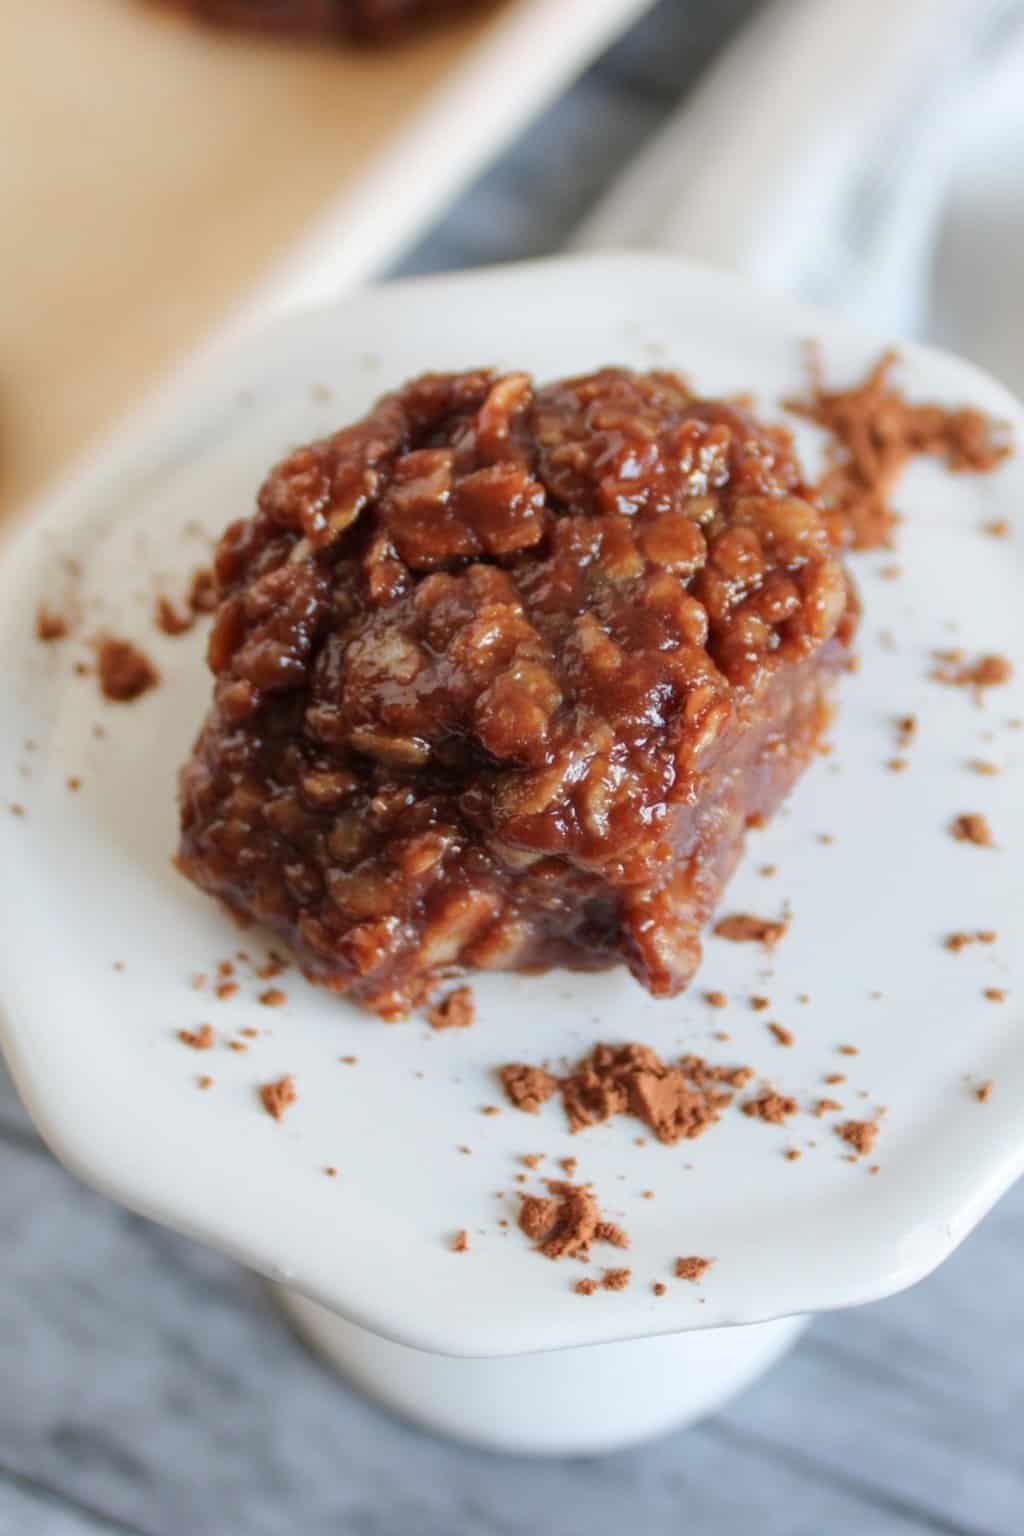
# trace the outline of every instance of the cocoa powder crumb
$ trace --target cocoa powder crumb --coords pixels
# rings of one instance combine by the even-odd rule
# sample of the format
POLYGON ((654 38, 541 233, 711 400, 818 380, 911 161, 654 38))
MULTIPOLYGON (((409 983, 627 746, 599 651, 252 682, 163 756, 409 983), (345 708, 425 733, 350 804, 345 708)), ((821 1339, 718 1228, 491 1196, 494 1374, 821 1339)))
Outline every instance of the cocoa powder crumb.
POLYGON ((847 1082, 847 1075, 844 1073, 831 1073, 824 1076, 824 1082, 829 1085, 837 1085, 847 1082))
POLYGON ((954 839, 983 847, 994 847, 994 841, 990 827, 985 816, 979 813, 963 813, 956 816, 951 823, 950 831, 954 839))
POLYGON ((904 772, 908 766, 908 761, 904 758, 896 757, 888 760, 885 765, 888 772, 897 774, 904 772))
POLYGON ((603 1242, 620 1249, 628 1249, 630 1245, 629 1237, 622 1227, 615 1223, 601 1219, 597 1225, 594 1236, 596 1241, 603 1242))
POLYGON ((723 992, 716 990, 704 992, 704 1000, 709 1006, 717 1009, 721 1009, 727 1007, 728 1003, 727 995, 723 992))
POLYGON ((70 776, 66 781, 66 787, 71 792, 76 792, 80 790, 82 786, 82 781, 80 777, 76 776, 70 776))
POLYGON ((665 1145, 697 1137, 719 1121, 723 1109, 731 1103, 736 1089, 745 1086, 752 1074, 748 1067, 728 1068, 713 1066, 693 1054, 682 1058, 678 1065, 666 1065, 650 1047, 635 1042, 617 1046, 599 1044, 559 1084, 570 1128, 574 1133, 622 1114, 630 1114, 643 1121, 665 1145))
MULTIPOLYGON (((838 1053, 845 1056, 854 1056, 859 1055, 859 1048, 851 1044, 842 1044, 838 1046, 838 1053)), ((877 994, 878 998, 882 994, 877 994)), ((876 997, 876 994, 871 995, 876 997)))
POLYGON ((745 1115, 773 1125, 783 1125, 788 1117, 797 1112, 798 1106, 794 1098, 769 1090, 756 1098, 748 1100, 741 1106, 745 1115))
POLYGON ((628 1288, 633 1272, 628 1268, 613 1268, 605 1270, 601 1283, 604 1290, 620 1292, 628 1288))
POLYGON ((978 1101, 982 1103, 987 1103, 991 1098, 994 1086, 992 1080, 987 1080, 978 1086, 975 1091, 975 1096, 978 1101))
POLYGON ((324 1168, 324 1172, 327 1177, 332 1178, 337 1177, 338 1171, 336 1167, 332 1165, 329 1165, 324 1168))
POLYGON ((989 987, 984 989, 983 994, 986 1000, 1001 1003, 1005 1001, 1007 994, 1004 989, 996 987, 989 987))
POLYGON ((568 1257, 586 1256, 595 1238, 600 1217, 596 1198, 588 1187, 548 1180, 549 1197, 523 1194, 519 1217, 519 1227, 541 1253, 553 1260, 568 1257))
POLYGON ((217 967, 217 971, 218 975, 224 978, 231 978, 235 973, 235 966, 233 961, 229 960, 220 961, 217 967))
POLYGON ((897 718, 896 723, 898 746, 901 750, 905 750, 912 742, 916 736, 918 727, 917 717, 911 713, 897 718))
POLYGON ((159 595, 156 600, 154 612, 154 621, 157 627, 162 633, 173 637, 182 635, 191 629, 194 623, 194 616, 190 613, 181 613, 166 595, 159 595))
POLYGON ((492 1105, 486 1105, 481 1107, 481 1114, 488 1117, 498 1116, 501 1112, 497 1106, 492 1105))
POLYGON ((237 993, 239 989, 238 983, 226 981, 218 984, 215 990, 215 996, 220 1000, 227 1000, 237 993))
POLYGON ((240 1035, 248 1039, 254 1039, 259 1037, 259 1030, 251 1026, 249 1027, 244 1027, 239 1030, 240 1035))
POLYGON ((974 935, 961 931, 949 933, 943 942, 943 947, 951 952, 958 953, 974 942, 974 935))
POLYGON ((781 1046, 786 1047, 791 1047, 795 1041, 795 1037, 791 1030, 776 1022, 770 1022, 767 1027, 781 1046))
POLYGON ((737 913, 721 918, 714 926, 712 931, 716 936, 735 942, 758 942, 771 951, 781 940, 789 928, 788 920, 770 920, 744 913, 737 913))
POLYGON ((232 1040, 228 1042, 228 1048, 235 1053, 246 1053, 249 1048, 245 1042, 238 1040, 232 1040))
POLYGON ((1011 525, 1008 519, 1000 518, 987 521, 982 526, 982 531, 990 537, 999 538, 1007 538, 1011 532, 1011 525))
POLYGON ((213 1085, 214 1081, 213 1077, 208 1075, 202 1075, 197 1078, 197 1085, 199 1089, 204 1091, 209 1089, 213 1085))
POLYGON ((469 986, 460 986, 449 993, 430 1009, 427 1015, 427 1020, 432 1029, 439 1031, 455 1028, 460 1029, 471 1027, 475 1020, 475 1002, 472 990, 469 986))
POLYGON ((201 1051, 211 1049, 214 1043, 214 1031, 211 1025, 207 1023, 201 1026, 197 1031, 182 1029, 178 1031, 177 1037, 180 1042, 193 1049, 201 1051))
POLYGON ((1013 677, 1013 665, 1006 656, 987 654, 970 663, 959 663, 955 653, 937 652, 936 657, 938 664, 929 675, 932 680, 951 686, 972 688, 976 691, 1005 684, 1013 677))
POLYGON ((842 1103, 834 1098, 826 1097, 818 1099, 814 1113, 818 1118, 822 1118, 826 1113, 837 1112, 843 1109, 842 1103))
POLYGON ((40 605, 36 612, 35 627, 36 638, 42 642, 50 643, 66 638, 70 629, 70 624, 66 616, 49 608, 45 605, 40 605))
POLYGON ((521 1157, 521 1161, 525 1167, 532 1170, 536 1169, 544 1159, 545 1154, 526 1154, 521 1157))
POLYGON ((667 1288, 663 1282, 658 1281, 653 1283, 652 1288, 654 1295, 660 1297, 666 1294, 667 1288))
POLYGON ((836 1134, 850 1147, 857 1156, 864 1156, 872 1151, 880 1128, 877 1121, 864 1121, 850 1120, 836 1127, 836 1134))
POLYGON ((758 872, 762 877, 771 878, 777 873, 777 866, 773 864, 765 864, 760 867, 758 872))
POLYGON ((784 1156, 787 1161, 794 1161, 799 1160, 802 1156, 802 1152, 796 1148, 787 1148, 784 1152, 784 1156))
POLYGON ((674 1272, 676 1278, 694 1283, 698 1283, 713 1264, 714 1260, 696 1255, 676 1258, 674 1272))
POLYGON ((298 1099, 293 1076, 287 1073, 278 1080, 261 1085, 258 1091, 261 1102, 268 1115, 277 1121, 281 1120, 286 1109, 298 1099))
POLYGON ((468 1251, 469 1246, 468 1233, 466 1229, 460 1229, 454 1235, 451 1241, 451 1251, 458 1253, 462 1253, 468 1251))
POLYGON ((115 702, 132 702, 157 685, 160 679, 157 670, 143 652, 131 642, 108 636, 99 641, 97 647, 98 674, 101 691, 108 700, 115 702))
POLYGON ((997 776, 1000 772, 999 766, 988 760, 977 758, 973 758, 969 760, 967 765, 969 769, 980 776, 997 776))
POLYGON ((352 1055, 347 1055, 339 1058, 339 1061, 344 1064, 351 1066, 358 1064, 359 1057, 352 1055))
POLYGON ((770 1006, 770 998, 759 995, 755 995, 750 997, 750 1005, 753 1010, 758 1011, 762 1011, 766 1009, 770 1006))
POLYGON ((500 1069, 498 1075, 507 1096, 513 1105, 524 1112, 536 1114, 558 1088, 558 1079, 542 1069, 522 1063, 510 1063, 500 1069))
POLYGON ((578 1166, 578 1159, 572 1156, 567 1156, 559 1159, 559 1165, 570 1179, 575 1176, 578 1166))
POLYGON ((287 994, 278 988, 270 988, 259 994, 259 1002, 263 1005, 269 1007, 279 1007, 287 1004, 287 994))
POLYGON ((587 1277, 576 1281, 573 1287, 575 1293, 581 1295, 592 1295, 598 1290, 599 1286, 597 1280, 587 1277))
POLYGON ((787 409, 824 427, 832 436, 834 445, 816 488, 829 510, 825 518, 833 543, 867 549, 890 543, 896 517, 889 501, 901 472, 912 457, 925 454, 941 457, 951 471, 989 472, 1010 452, 1009 430, 972 407, 953 409, 937 404, 909 402, 889 380, 898 354, 887 350, 860 384, 838 391, 825 390, 820 356, 809 348, 810 395, 785 402, 787 409))

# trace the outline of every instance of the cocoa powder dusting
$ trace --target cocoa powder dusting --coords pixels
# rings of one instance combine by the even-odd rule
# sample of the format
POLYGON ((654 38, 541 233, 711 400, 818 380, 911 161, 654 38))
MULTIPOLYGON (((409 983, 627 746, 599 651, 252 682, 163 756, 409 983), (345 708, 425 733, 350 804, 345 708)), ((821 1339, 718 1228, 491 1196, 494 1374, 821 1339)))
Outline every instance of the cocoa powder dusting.
POLYGON ((671 1144, 698 1136, 720 1120, 722 1110, 732 1102, 736 1090, 745 1086, 753 1074, 748 1067, 722 1068, 689 1054, 676 1065, 668 1065, 649 1047, 636 1042, 617 1046, 600 1044, 563 1079, 517 1063, 503 1069, 500 1076, 513 1105, 533 1111, 558 1087, 571 1131, 577 1132, 621 1114, 631 1114, 645 1123, 663 1144, 671 1144), (533 1081, 523 1075, 527 1073, 540 1073, 543 1098, 538 1101, 533 1081))
POLYGON ((751 914, 740 913, 728 915, 718 920, 712 930, 716 936, 735 942, 758 942, 771 951, 784 936, 788 927, 788 920, 775 921, 758 917, 751 914))
POLYGON ((451 1251, 461 1253, 468 1251, 469 1246, 468 1235, 466 1229, 461 1229, 454 1234, 451 1243, 451 1251))
POLYGON ((102 693, 109 701, 130 703, 157 685, 160 679, 157 670, 141 650, 129 641, 107 636, 99 641, 97 647, 98 676, 102 693))
POLYGON ((994 846, 994 839, 986 817, 979 813, 961 813, 954 818, 949 829, 955 840, 970 843, 974 845, 989 848, 994 846))
POLYGON ((432 1029, 439 1031, 455 1028, 460 1029, 471 1027, 475 1020, 475 1002, 472 990, 469 986, 461 986, 448 994, 428 1011, 427 1020, 432 1029))
POLYGON ((770 1022, 767 1027, 780 1046, 787 1047, 791 1047, 795 1042, 795 1037, 792 1031, 779 1023, 775 1022, 770 1022))
POLYGON ((598 1222, 595 1232, 595 1240, 606 1243, 619 1249, 628 1249, 630 1245, 630 1238, 623 1228, 617 1224, 609 1221, 602 1220, 598 1222))
POLYGON ((519 1225, 525 1236, 537 1246, 537 1250, 554 1261, 564 1257, 585 1257, 596 1238, 600 1215, 596 1198, 590 1188, 557 1181, 547 1181, 549 1197, 523 1195, 519 1216, 519 1225))
POLYGON ((1013 677, 1013 666, 1008 658, 1002 655, 984 655, 972 663, 955 664, 942 661, 945 653, 939 653, 939 663, 930 674, 931 679, 949 686, 968 687, 979 690, 1006 684, 1013 677))
POLYGON ((788 409, 828 430, 833 440, 825 470, 815 489, 827 506, 826 521, 833 543, 867 550, 889 542, 896 519, 889 500, 904 466, 912 457, 923 454, 941 457, 952 471, 988 472, 996 467, 1011 449, 1007 428, 972 407, 952 409, 937 404, 909 402, 889 380, 898 354, 885 351, 863 382, 843 390, 825 390, 819 354, 813 348, 809 353, 810 391, 806 398, 785 401, 788 409))
POLYGON ((746 1101, 741 1107, 745 1115, 773 1125, 783 1125, 788 1117, 796 1113, 798 1106, 794 1098, 772 1091, 768 1091, 753 1099, 746 1101))
POLYGON ((278 1080, 264 1084, 259 1087, 259 1096, 264 1109, 274 1119, 280 1122, 286 1109, 298 1099, 293 1076, 287 1073, 278 1080))
POLYGON ((536 1114, 558 1088, 558 1079, 542 1069, 522 1063, 512 1063, 500 1068, 498 1075, 507 1096, 515 1107, 525 1112, 536 1114))
POLYGON ((62 614, 51 609, 44 605, 40 605, 36 614, 35 628, 36 638, 43 642, 53 642, 63 639, 68 635, 70 627, 68 619, 62 614))
POLYGON ((193 1049, 201 1051, 211 1049, 214 1043, 214 1030, 208 1023, 203 1025, 196 1031, 182 1029, 178 1031, 177 1038, 183 1044, 193 1049))
POLYGON ((854 1152, 858 1156, 868 1155, 873 1149, 880 1127, 877 1121, 864 1121, 850 1120, 836 1127, 836 1133, 854 1152))
POLYGON ((694 1283, 698 1283, 713 1264, 714 1260, 700 1256, 677 1257, 674 1267, 674 1273, 677 1278, 694 1283))
POLYGON ((603 1289, 615 1292, 623 1291, 628 1288, 631 1280, 632 1272, 629 1268, 613 1268, 605 1270, 601 1283, 603 1289))
POLYGON ((182 613, 166 595, 159 595, 156 600, 154 610, 154 621, 158 629, 166 635, 173 637, 179 636, 189 631, 193 627, 194 619, 192 613, 182 613))

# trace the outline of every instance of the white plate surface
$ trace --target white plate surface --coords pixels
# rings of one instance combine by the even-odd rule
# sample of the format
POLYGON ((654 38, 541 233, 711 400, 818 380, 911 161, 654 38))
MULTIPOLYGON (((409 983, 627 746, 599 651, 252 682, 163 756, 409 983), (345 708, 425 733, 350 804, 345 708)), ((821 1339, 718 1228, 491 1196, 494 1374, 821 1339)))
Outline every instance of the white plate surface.
MULTIPOLYGON (((819 336, 834 380, 860 377, 880 344, 725 278, 655 257, 602 255, 368 290, 331 311, 299 315, 186 372, 26 526, 0 567, 0 809, 3 1043, 25 1101, 55 1153, 84 1179, 116 1199, 213 1244, 386 1336, 436 1351, 472 1355, 514 1353, 763 1319, 864 1301, 912 1283, 942 1260, 1024 1166, 1024 963, 1021 946, 1024 803, 1020 794, 1024 677, 984 701, 927 680, 933 647, 1023 654, 1019 545, 978 531, 1024 503, 1024 464, 1018 456, 991 476, 949 476, 933 463, 915 463, 900 486, 899 553, 852 558, 866 606, 859 673, 844 679, 834 754, 814 765, 773 827, 753 836, 725 907, 774 915, 791 902, 793 929, 775 955, 709 938, 698 986, 679 1000, 654 1002, 624 974, 481 979, 475 1028, 437 1036, 420 1021, 388 1027, 289 976, 287 1008, 260 1007, 253 978, 228 1002, 192 990, 189 978, 239 949, 264 952, 170 868, 176 837, 175 776, 209 697, 200 636, 161 638, 150 621, 155 586, 179 591, 210 536, 248 509, 265 468, 291 445, 359 414, 379 391, 420 370, 493 362, 551 377, 609 362, 680 366, 705 392, 754 390, 766 409, 801 385, 801 339, 819 336), (859 1119, 886 1105, 875 1176, 847 1161, 830 1123, 803 1112, 782 1130, 730 1113, 703 1139, 671 1148, 633 1142, 642 1127, 627 1119, 571 1139, 555 1102, 538 1117, 479 1111, 501 1101, 492 1070, 506 1060, 575 1057, 599 1039, 644 1039, 668 1056, 690 1049, 725 1063, 748 1062, 805 1106, 831 1092, 859 1119), (541 1260, 513 1227, 518 1157, 576 1155, 608 1212, 631 1231, 633 1286, 623 1294, 572 1295, 580 1267, 541 1260), (161 667, 163 686, 131 707, 109 705, 72 668, 101 624, 139 639, 161 667), (77 638, 47 648, 32 638, 36 602, 58 592, 65 555, 80 560, 85 621, 77 638), (301 1096, 280 1125, 259 1110, 255 1086, 287 1070, 301 1096), (974 809, 990 817, 998 850, 959 844, 946 831, 952 815, 974 809), (896 748, 894 717, 911 711, 921 718, 907 773, 884 771, 896 748), (712 1255, 717 1262, 700 1288, 669 1277, 676 1254, 712 1255), (950 930, 998 929, 999 943, 950 954, 940 941, 950 930), (217 1049, 199 1056, 176 1042, 175 1031, 207 1021, 217 1028, 217 1049), (244 1025, 272 1031, 236 1055, 224 1043, 244 1025), (777 1018, 797 1034, 792 1050, 775 1045, 764 1021, 777 1018), (983 779, 964 767, 973 755, 996 760, 1003 772, 983 779), (729 1010, 711 1010, 700 998, 705 987, 728 992, 729 1010), (452 1254, 447 1239, 465 1226, 471 1252, 452 1254), (751 992, 772 998, 770 1014, 748 1008, 751 992), (1008 989, 1002 1005, 982 998, 989 985, 1008 989), (986 1105, 972 1091, 985 1078, 995 1085, 986 1105), (822 1086, 834 1070, 850 1076, 841 1089, 822 1086), (896 558, 902 579, 879 579, 896 558)), ((908 346, 901 375, 910 396, 973 403, 1022 425, 1021 410, 997 384, 952 358, 908 346)))

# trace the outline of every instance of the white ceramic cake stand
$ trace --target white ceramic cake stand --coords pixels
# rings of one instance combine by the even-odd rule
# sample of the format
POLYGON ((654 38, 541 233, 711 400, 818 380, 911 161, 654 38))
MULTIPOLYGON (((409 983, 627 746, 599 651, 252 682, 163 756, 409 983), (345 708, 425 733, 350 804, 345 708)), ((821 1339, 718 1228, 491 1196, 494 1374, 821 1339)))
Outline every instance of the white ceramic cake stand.
MULTIPOLYGON (((807 1313, 864 1302, 913 1283, 947 1256, 1024 1166, 1024 1032, 1021 1027, 1024 802, 1019 789, 1024 688, 1019 677, 983 701, 928 679, 936 647, 1022 656, 1019 545, 980 530, 1024 505, 1024 463, 1014 458, 990 476, 954 476, 919 462, 901 484, 899 552, 853 558, 866 606, 859 673, 844 679, 834 753, 816 763, 772 827, 753 836, 727 906, 774 916, 791 903, 792 931, 775 954, 709 939, 700 985, 679 1001, 654 1002, 624 974, 480 979, 476 1027, 437 1036, 420 1022, 388 1027, 289 976, 287 1007, 267 1009, 245 964, 238 994, 221 1002, 189 981, 238 949, 266 951, 174 873, 175 777, 209 696, 200 635, 158 637, 150 619, 155 590, 176 592, 226 521, 246 512, 265 468, 291 445, 358 415, 377 392, 420 370, 494 362, 552 377, 610 362, 681 367, 706 392, 754 391, 766 411, 801 386, 801 341, 818 336, 835 381, 860 377, 880 343, 725 278, 662 258, 600 255, 369 290, 328 311, 300 315, 185 370, 98 458, 48 499, 7 550, 0 572, 0 819, 3 1047, 25 1101, 55 1154, 108 1196, 219 1247, 288 1288, 288 1308, 303 1332, 365 1390, 425 1424, 491 1445, 535 1451, 585 1451, 622 1444, 712 1408, 786 1346, 807 1313), (781 1130, 731 1112, 705 1139, 664 1149, 625 1120, 572 1139, 554 1102, 538 1117, 480 1114, 501 1099, 492 1072, 504 1060, 573 1057, 609 1037, 751 1065, 805 1106, 828 1092, 856 1119, 888 1108, 873 1158, 850 1163, 829 1119, 803 1112, 781 1130), (576 1155, 608 1214, 630 1230, 633 1283, 625 1293, 573 1294, 578 1266, 542 1261, 514 1228, 520 1157, 576 1155), (74 666, 102 627, 139 639, 161 667, 163 685, 131 707, 106 704, 74 666), (36 604, 72 595, 81 610, 75 637, 46 647, 32 635, 36 604), (290 1071, 300 1096, 281 1124, 261 1112, 256 1086, 290 1071), (967 810, 988 816, 998 848, 955 842, 948 823, 967 810), (896 751, 895 715, 920 717, 905 773, 884 770, 896 751), (672 1279, 675 1256, 715 1258, 701 1285, 672 1279), (175 1037, 205 1021, 216 1027, 216 1048, 198 1056, 175 1037), (944 934, 995 929, 999 940, 950 953, 944 934), (774 1043, 766 1018, 795 1031, 791 1050, 774 1043), (243 1054, 226 1048, 244 1027, 262 1031, 243 1054), (726 991, 730 1008, 710 1010, 701 988, 726 991), (998 776, 970 772, 973 757, 997 763, 998 776), (464 1227, 470 1251, 453 1254, 449 1238, 464 1227), (769 1014, 749 1009, 750 993, 771 997, 769 1014)), ((994 381, 949 357, 908 346, 901 377, 910 396, 972 403, 1022 426, 1021 410, 994 381)))

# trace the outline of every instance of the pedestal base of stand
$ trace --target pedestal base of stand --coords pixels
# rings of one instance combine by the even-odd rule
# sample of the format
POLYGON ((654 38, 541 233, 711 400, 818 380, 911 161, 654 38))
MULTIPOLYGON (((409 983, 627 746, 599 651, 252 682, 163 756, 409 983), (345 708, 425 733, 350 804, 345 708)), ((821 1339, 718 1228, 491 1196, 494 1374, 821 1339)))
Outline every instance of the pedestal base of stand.
POLYGON ((378 1337, 286 1289, 273 1286, 277 1301, 302 1338, 353 1386, 402 1417, 436 1433, 491 1450, 545 1456, 596 1454, 629 1446, 709 1414, 750 1383, 780 1357, 806 1326, 806 1318, 790 1318, 753 1326, 713 1330, 515 1357, 468 1359, 427 1354, 378 1337))

